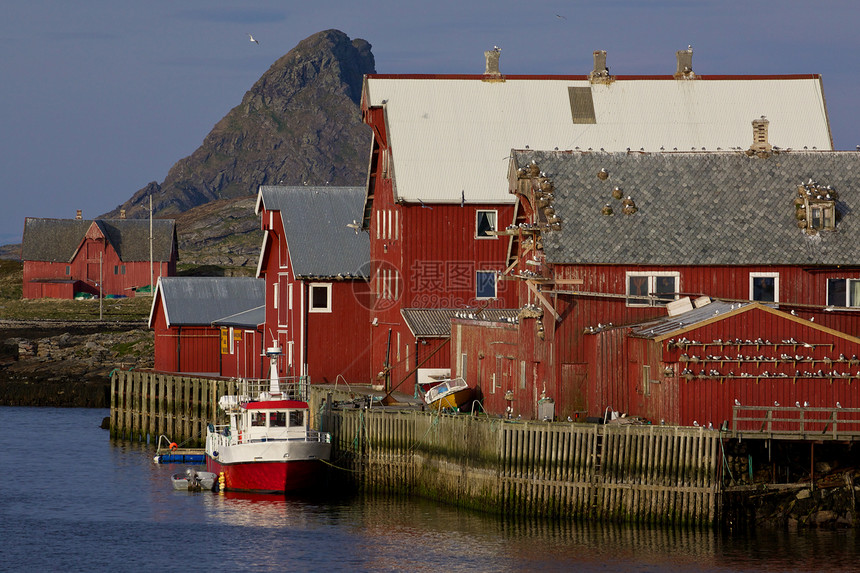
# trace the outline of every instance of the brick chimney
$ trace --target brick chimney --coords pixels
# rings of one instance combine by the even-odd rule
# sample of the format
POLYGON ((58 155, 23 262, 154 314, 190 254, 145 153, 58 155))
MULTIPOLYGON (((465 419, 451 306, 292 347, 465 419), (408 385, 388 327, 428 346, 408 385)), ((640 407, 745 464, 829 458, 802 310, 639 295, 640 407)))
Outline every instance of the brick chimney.
POLYGON ((594 66, 589 75, 589 80, 593 83, 605 82, 611 79, 610 73, 606 63, 607 54, 605 50, 596 50, 593 52, 594 66))
POLYGON ((769 119, 768 121, 764 115, 759 118, 752 121, 753 131, 753 143, 750 148, 753 152, 768 152, 772 151, 772 146, 768 140, 768 131, 769 119))
POLYGON ((77 220, 81 220, 82 218, 82 211, 81 209, 77 209, 76 214, 76 218, 77 220))
POLYGON ((674 75, 675 79, 695 79, 696 77, 692 69, 692 57, 693 51, 691 45, 685 50, 676 51, 677 69, 674 75))
POLYGON ((495 46, 493 50, 485 51, 486 65, 484 76, 485 80, 493 81, 504 80, 500 70, 499 62, 500 58, 501 48, 495 46))

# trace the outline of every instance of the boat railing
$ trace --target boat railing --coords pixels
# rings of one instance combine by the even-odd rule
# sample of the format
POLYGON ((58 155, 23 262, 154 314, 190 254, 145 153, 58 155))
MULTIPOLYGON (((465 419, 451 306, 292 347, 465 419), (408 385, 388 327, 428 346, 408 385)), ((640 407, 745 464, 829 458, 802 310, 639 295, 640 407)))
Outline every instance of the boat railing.
POLYGON ((269 378, 259 379, 243 378, 239 379, 239 394, 255 398, 264 395, 286 399, 307 401, 308 397, 309 376, 294 376, 292 377, 269 378))
POLYGON ((279 433, 276 435, 270 435, 266 432, 261 433, 251 432, 234 432, 229 425, 212 425, 206 439, 211 441, 214 448, 240 443, 264 442, 287 441, 301 441, 312 442, 331 443, 331 434, 327 432, 323 432, 315 430, 308 430, 304 433, 300 434, 286 435, 279 433))

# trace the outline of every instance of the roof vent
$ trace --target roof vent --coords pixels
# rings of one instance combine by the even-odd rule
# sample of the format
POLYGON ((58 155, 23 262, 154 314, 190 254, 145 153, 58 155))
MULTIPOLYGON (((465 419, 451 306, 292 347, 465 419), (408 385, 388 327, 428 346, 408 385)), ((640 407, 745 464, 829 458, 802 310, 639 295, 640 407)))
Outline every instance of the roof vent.
POLYGON ((693 51, 690 44, 686 50, 681 50, 676 52, 677 64, 677 69, 674 75, 675 79, 695 79, 696 77, 692 69, 692 57, 693 51))
POLYGON ((589 78, 592 83, 607 83, 611 81, 611 77, 606 62, 607 51, 603 50, 596 50, 593 52, 594 64, 594 69, 589 73, 589 78))
POLYGON ((486 66, 484 74, 484 81, 504 81, 504 78, 500 72, 500 68, 499 64, 501 49, 496 45, 493 50, 486 51, 484 52, 486 60, 486 66))
POLYGON ((77 220, 81 220, 82 218, 82 210, 80 209, 79 208, 76 212, 76 218, 77 220))

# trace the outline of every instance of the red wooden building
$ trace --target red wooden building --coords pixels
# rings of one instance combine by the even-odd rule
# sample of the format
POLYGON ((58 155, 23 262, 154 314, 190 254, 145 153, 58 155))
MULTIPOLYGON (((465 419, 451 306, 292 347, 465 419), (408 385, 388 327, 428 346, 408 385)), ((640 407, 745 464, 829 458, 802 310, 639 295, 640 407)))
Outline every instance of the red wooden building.
POLYGON ((22 244, 23 274, 23 298, 73 298, 80 293, 97 296, 134 296, 137 289, 150 286, 155 278, 175 275, 178 252, 174 220, 153 220, 151 234, 149 220, 105 219, 90 220, 26 218, 22 244))
MULTIPOLYGON (((785 151, 769 147, 766 135, 747 151, 657 153, 513 152, 509 188, 519 198, 517 226, 501 231, 514 238, 507 278, 518 281, 521 309, 513 358, 467 382, 487 388, 490 380, 513 380, 485 402, 488 411, 502 413, 512 399, 516 413, 536 418, 541 394, 553 399, 559 417, 601 417, 607 408, 688 424, 697 409, 683 407, 670 400, 693 400, 695 395, 656 398, 646 405, 638 394, 666 362, 646 362, 627 327, 667 316, 667 308, 705 296, 732 304, 760 302, 780 311, 753 306, 700 339, 805 340, 831 345, 831 351, 814 356, 817 361, 853 354, 860 327, 860 222, 856 215, 860 185, 860 154, 855 152, 785 151), (644 365, 652 366, 650 379, 645 377, 644 365), (801 328, 811 321, 815 329, 801 328)), ((779 402, 833 403, 845 394, 822 393, 817 377, 805 377, 802 368, 797 384, 776 393, 746 380, 738 399, 761 406, 779 402), (799 391, 803 388, 817 389, 815 394, 799 391)), ((457 341, 456 319, 452 343, 471 365, 474 356, 492 356, 501 344, 513 341, 510 329, 486 329, 457 341)), ((730 404, 713 402, 696 420, 721 421, 730 404)), ((768 355, 789 353, 785 348, 773 347, 768 355)), ((679 315, 679 332, 686 333, 686 320, 679 315)), ((778 373, 788 373, 788 362, 782 362, 778 373)), ((670 376, 677 387, 680 370, 670 376)), ((711 395, 718 400, 725 398, 717 389, 711 395)), ((709 378, 701 384, 721 384, 709 378)))
POLYGON ((259 191, 256 208, 265 234, 256 276, 266 279, 266 341, 283 349, 278 362, 279 376, 309 375, 312 383, 368 383, 370 379, 369 337, 371 328, 367 280, 369 264, 368 236, 359 232, 355 220, 360 212, 365 189, 358 187, 298 187, 262 186, 259 191))
POLYGON ((222 376, 260 378, 264 356, 262 330, 265 281, 248 277, 162 277, 157 284, 148 324, 155 332, 155 371, 222 376))
POLYGON ((435 347, 410 330, 404 315, 408 311, 516 306, 519 295, 502 277, 510 272, 508 260, 512 237, 492 233, 522 219, 515 196, 508 193, 508 160, 511 148, 549 149, 577 145, 585 149, 621 151, 629 148, 658 151, 662 148, 698 149, 737 146, 749 140, 749 120, 764 113, 774 120, 774 140, 786 147, 833 148, 819 76, 711 77, 691 73, 691 51, 678 52, 678 73, 664 76, 610 76, 606 71, 606 52, 595 52, 595 67, 589 75, 573 76, 502 75, 498 66, 499 52, 486 52, 487 66, 484 75, 369 75, 365 77, 361 105, 364 120, 374 131, 364 209, 355 215, 370 237, 370 285, 372 293, 372 371, 378 373, 388 364, 395 384, 419 364, 428 369, 458 368, 444 351, 425 360, 435 347))

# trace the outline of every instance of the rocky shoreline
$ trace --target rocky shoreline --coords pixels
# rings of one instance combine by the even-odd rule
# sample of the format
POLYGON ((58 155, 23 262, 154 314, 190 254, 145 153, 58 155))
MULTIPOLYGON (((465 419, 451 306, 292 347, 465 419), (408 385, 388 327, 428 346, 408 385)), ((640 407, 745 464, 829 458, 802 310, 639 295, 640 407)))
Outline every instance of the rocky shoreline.
POLYGON ((143 322, 71 321, 14 321, 2 320, 0 327, 0 406, 78 407, 109 408, 110 372, 116 368, 149 368, 153 366, 154 349, 153 334, 143 322))

